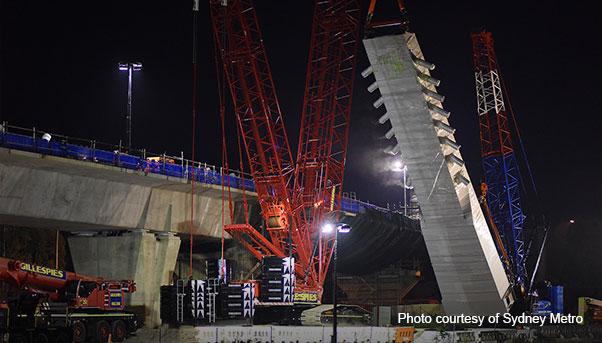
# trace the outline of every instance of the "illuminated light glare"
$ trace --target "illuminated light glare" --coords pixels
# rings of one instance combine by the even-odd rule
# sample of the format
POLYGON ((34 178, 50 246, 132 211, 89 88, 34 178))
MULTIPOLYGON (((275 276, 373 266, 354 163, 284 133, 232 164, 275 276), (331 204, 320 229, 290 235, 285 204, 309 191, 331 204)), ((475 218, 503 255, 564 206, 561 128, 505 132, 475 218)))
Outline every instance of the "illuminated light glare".
POLYGON ((338 225, 337 229, 339 233, 347 233, 351 231, 351 227, 350 226, 346 224, 343 224, 339 226, 338 225))
POLYGON ((334 230, 339 233, 347 233, 351 231, 351 226, 347 224, 343 223, 334 224, 330 223, 327 223, 323 225, 321 229, 322 233, 330 233, 334 232, 334 230))
POLYGON ((407 166, 400 160, 395 160, 391 165, 391 170, 397 172, 402 172, 407 170, 407 166))
POLYGON ((574 225, 575 221, 574 219, 570 219, 569 221, 572 225, 573 223, 574 225))
POLYGON ((325 233, 329 233, 333 232, 334 228, 333 224, 327 223, 322 226, 322 232, 325 233))
POLYGON ((142 63, 140 62, 133 62, 127 63, 121 62, 118 64, 120 72, 121 71, 128 71, 131 67, 133 71, 140 71, 142 68, 142 63))

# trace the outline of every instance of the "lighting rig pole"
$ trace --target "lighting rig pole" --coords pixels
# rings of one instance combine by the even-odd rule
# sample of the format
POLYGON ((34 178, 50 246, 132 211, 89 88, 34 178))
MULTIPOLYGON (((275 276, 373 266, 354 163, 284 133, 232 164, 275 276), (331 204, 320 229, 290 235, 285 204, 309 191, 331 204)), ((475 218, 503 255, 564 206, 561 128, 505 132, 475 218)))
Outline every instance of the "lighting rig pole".
POLYGON ((131 148, 132 142, 132 77, 134 71, 139 71, 143 68, 141 62, 120 62, 118 65, 120 71, 128 71, 128 101, 126 121, 127 121, 126 125, 127 148, 128 152, 131 148))
POLYGON ((337 343, 337 327, 338 323, 337 308, 337 258, 338 236, 338 233, 342 233, 344 234, 350 232, 351 228, 348 224, 343 223, 339 223, 333 224, 328 222, 323 225, 322 229, 322 233, 330 234, 334 232, 333 259, 332 264, 333 262, 333 324, 332 343, 337 343))
POLYGON ((403 197, 404 211, 404 215, 407 216, 407 183, 407 165, 406 165, 400 160, 396 160, 398 161, 394 161, 391 167, 391 170, 395 172, 403 172, 403 197))
POLYGON ((407 171, 407 166, 404 166, 403 171, 403 185, 404 189, 403 193, 404 199, 404 216, 408 217, 407 216, 407 181, 406 177, 407 171))
POLYGON ((337 343, 337 326, 338 322, 337 307, 337 257, 338 235, 338 229, 334 230, 335 236, 333 252, 333 311, 333 326, 332 343, 337 343))

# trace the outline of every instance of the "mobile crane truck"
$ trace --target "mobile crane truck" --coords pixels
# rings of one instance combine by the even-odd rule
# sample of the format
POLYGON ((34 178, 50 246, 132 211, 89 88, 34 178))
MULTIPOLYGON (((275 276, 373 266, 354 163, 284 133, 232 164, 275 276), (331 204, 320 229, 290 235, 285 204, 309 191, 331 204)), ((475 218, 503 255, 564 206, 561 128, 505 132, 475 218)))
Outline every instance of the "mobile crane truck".
POLYGON ((113 342, 122 342, 139 327, 136 315, 124 310, 124 295, 136 291, 135 281, 129 280, 112 281, 36 265, 15 260, 0 258, 0 281, 11 286, 11 294, 0 301, 0 343, 26 343, 107 342, 110 334, 113 342))

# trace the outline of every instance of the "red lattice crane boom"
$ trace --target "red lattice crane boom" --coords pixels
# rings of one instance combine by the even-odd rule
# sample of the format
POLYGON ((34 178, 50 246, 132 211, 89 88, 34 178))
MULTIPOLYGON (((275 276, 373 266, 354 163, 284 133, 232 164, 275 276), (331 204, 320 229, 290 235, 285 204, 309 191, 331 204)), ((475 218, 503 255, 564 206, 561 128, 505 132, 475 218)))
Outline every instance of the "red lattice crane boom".
POLYGON ((249 224, 232 224, 225 227, 226 231, 244 244, 255 257, 276 256, 283 257, 289 252, 296 257, 297 288, 317 292, 321 297, 324 280, 332 252, 332 238, 321 238, 316 229, 327 213, 340 203, 347 142, 349 117, 355 70, 355 55, 359 24, 359 2, 355 0, 338 0, 316 1, 308 66, 297 163, 294 165, 255 11, 250 0, 210 0, 213 28, 233 102, 236 117, 269 236, 269 240, 249 224), (289 240, 292 248, 287 249, 289 240))
POLYGON ((333 237, 319 235, 319 227, 329 212, 339 208, 343 181, 355 71, 359 27, 360 5, 358 0, 331 0, 329 1, 316 1, 312 25, 312 31, 307 70, 304 103, 302 115, 296 165, 294 194, 301 225, 311 237, 315 237, 317 254, 312 253, 312 262, 316 271, 319 285, 323 285, 333 249, 333 237))
POLYGON ((239 240, 259 259, 271 255, 283 257, 288 252, 297 257, 297 288, 321 292, 332 251, 332 239, 322 241, 316 229, 327 213, 340 203, 347 142, 349 117, 355 70, 355 54, 359 23, 359 4, 357 0, 339 0, 317 1, 312 29, 312 37, 297 161, 294 165, 254 7, 250 0, 209 0, 213 29, 234 105, 234 109, 270 240, 248 224, 232 224, 225 228, 233 237, 239 240), (286 251, 290 239, 292 251, 286 251))
POLYGON ((233 102, 236 119, 243 139, 244 146, 265 222, 270 237, 269 241, 249 224, 228 225, 226 229, 233 237, 241 241, 258 259, 271 255, 285 257, 288 238, 292 234, 293 249, 300 265, 309 265, 307 235, 301 233, 295 219, 291 198, 289 192, 294 174, 293 160, 276 94, 255 11, 250 0, 210 0, 211 14, 214 32, 233 102))

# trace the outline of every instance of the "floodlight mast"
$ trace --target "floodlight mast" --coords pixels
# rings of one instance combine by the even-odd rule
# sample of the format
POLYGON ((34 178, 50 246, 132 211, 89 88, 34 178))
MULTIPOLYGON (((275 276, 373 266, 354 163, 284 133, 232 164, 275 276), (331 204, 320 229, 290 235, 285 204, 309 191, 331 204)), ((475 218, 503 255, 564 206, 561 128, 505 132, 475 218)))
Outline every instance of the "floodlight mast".
MULTIPOLYGON (((338 234, 345 234, 351 232, 351 226, 348 224, 340 222, 335 224, 327 222, 322 225, 321 232, 323 234, 330 234, 334 233, 333 258, 332 262, 333 266, 333 272, 332 276, 333 288, 332 294, 333 300, 333 332, 331 338, 332 343, 337 343, 337 328, 338 322, 337 305, 337 260, 338 234)), ((340 212, 338 211, 332 211, 335 212, 340 212)))
POLYGON ((140 71, 142 68, 142 62, 119 62, 118 66, 120 71, 128 71, 128 101, 126 121, 127 150, 129 151, 131 149, 132 141, 132 75, 134 71, 140 71))

